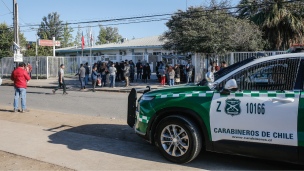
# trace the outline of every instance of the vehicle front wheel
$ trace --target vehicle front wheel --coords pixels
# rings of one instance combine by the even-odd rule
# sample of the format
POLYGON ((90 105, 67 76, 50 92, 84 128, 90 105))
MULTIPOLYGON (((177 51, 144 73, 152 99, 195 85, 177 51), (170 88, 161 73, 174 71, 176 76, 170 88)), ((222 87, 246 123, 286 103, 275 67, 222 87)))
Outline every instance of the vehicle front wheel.
POLYGON ((198 155, 201 150, 202 144, 202 139, 200 131, 194 122, 186 117, 177 115, 173 115, 165 118, 161 120, 156 129, 155 139, 158 149, 163 156, 168 160, 175 163, 187 163, 191 161, 198 155))

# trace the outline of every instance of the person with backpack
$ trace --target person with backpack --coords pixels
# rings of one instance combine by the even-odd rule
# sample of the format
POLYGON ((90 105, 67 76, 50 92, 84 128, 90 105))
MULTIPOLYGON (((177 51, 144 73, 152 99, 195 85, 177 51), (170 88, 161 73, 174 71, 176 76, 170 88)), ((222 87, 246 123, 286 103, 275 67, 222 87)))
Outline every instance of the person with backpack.
POLYGON ((102 63, 104 64, 100 67, 101 83, 102 87, 106 85, 106 74, 107 70, 106 63, 102 63))
POLYGON ((192 75, 193 69, 193 64, 192 66, 191 61, 188 61, 188 64, 186 66, 186 73, 187 79, 186 80, 187 84, 191 82, 192 75))
POLYGON ((88 85, 89 77, 90 72, 88 64, 88 62, 86 62, 84 67, 86 71, 85 74, 85 85, 88 85))
POLYGON ((137 65, 136 63, 137 73, 137 80, 138 78, 142 79, 142 71, 143 67, 141 62, 139 59, 137 65))
POLYGON ((95 92, 95 89, 98 77, 99 75, 101 75, 96 72, 97 68, 96 66, 95 66, 92 71, 92 76, 93 88, 93 92, 95 92))
POLYGON ((126 82, 125 87, 129 87, 129 83, 130 71, 130 67, 128 62, 125 62, 125 65, 123 71, 126 82))
POLYGON ((174 86, 174 82, 175 72, 172 67, 173 66, 169 66, 168 73, 169 86, 174 86))
POLYGON ((180 82, 180 69, 178 65, 179 64, 175 64, 174 70, 175 72, 175 81, 174 79, 175 83, 179 84, 180 82))

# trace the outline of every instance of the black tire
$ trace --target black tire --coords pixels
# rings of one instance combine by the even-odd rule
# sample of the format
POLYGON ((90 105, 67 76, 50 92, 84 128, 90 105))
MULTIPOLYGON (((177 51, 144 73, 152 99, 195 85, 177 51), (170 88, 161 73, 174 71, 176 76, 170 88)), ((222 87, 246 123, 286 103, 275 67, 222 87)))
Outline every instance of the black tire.
MULTIPOLYGON (((186 117, 177 115, 173 115, 165 118, 161 120, 157 126, 155 134, 156 145, 161 154, 168 160, 175 163, 187 163, 193 160, 200 153, 202 146, 202 138, 201 133, 197 126, 193 121, 186 117), (171 146, 172 152, 170 155, 168 151, 167 153, 164 148, 168 148, 166 149, 170 151, 170 147, 171 141, 170 143, 162 144, 161 140, 163 140, 161 136, 163 131, 164 131, 167 126, 171 126, 173 125, 181 127, 187 134, 188 138, 189 139, 185 142, 188 144, 188 148, 185 152, 184 154, 179 154, 180 156, 173 156, 173 150, 174 146, 172 148, 171 146)), ((176 152, 180 151, 178 148, 176 152)), ((168 130, 167 133, 169 133, 168 130)), ((183 146, 178 146, 181 147, 183 146)), ((175 152, 174 153, 176 155, 175 152)))

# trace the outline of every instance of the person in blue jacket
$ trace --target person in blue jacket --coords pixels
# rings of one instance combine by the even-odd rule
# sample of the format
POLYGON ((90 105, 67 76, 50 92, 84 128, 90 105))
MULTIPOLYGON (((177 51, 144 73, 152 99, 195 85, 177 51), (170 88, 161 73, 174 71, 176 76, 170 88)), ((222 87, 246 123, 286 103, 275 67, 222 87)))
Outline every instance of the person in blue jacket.
POLYGON ((97 79, 100 74, 99 75, 96 71, 97 69, 97 65, 96 67, 95 65, 92 71, 92 75, 93 87, 93 92, 95 92, 96 82, 97 84, 97 79))

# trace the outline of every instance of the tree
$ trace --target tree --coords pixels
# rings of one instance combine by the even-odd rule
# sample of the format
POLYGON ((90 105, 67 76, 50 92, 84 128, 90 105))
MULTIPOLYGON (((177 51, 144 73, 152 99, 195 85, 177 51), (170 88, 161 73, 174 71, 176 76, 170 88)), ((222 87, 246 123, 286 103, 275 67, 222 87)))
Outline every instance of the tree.
POLYGON ((64 27, 63 38, 61 44, 62 47, 69 47, 73 46, 73 41, 72 43, 73 39, 72 32, 74 31, 72 27, 69 27, 67 23, 64 25, 64 27))
POLYGON ((108 40, 111 44, 112 43, 116 42, 122 39, 122 37, 119 33, 119 31, 117 27, 104 27, 101 25, 99 25, 100 31, 99 29, 99 33, 98 35, 96 44, 98 45, 102 44, 106 44, 108 40))
MULTIPOLYGON (((12 51, 11 50, 12 45, 13 47, 14 35, 14 30, 9 28, 8 27, 6 23, 4 22, 5 23, 0 23, 0 58, 5 57, 9 57, 13 56, 14 52, 12 51)), ((25 38, 23 33, 19 31, 19 44, 21 48, 25 48, 27 43, 26 38, 25 38)), ((21 53, 24 53, 24 51, 21 51, 21 53)))
POLYGON ((59 19, 60 15, 55 12, 51 13, 49 13, 48 16, 45 16, 41 19, 44 21, 42 21, 39 29, 38 30, 38 35, 40 39, 44 38, 45 36, 48 40, 52 40, 54 36, 56 40, 62 40, 62 39, 64 32, 64 26, 62 23, 64 22, 59 19))
POLYGON ((225 10, 215 10, 215 7, 223 8, 224 3, 214 6, 214 2, 208 7, 191 7, 184 11, 180 10, 174 14, 166 24, 169 30, 165 32, 159 39, 164 42, 163 49, 175 50, 181 53, 185 53, 190 52, 215 53, 222 55, 228 52, 239 51, 253 51, 262 50, 265 45, 265 42, 262 38, 262 33, 257 27, 246 20, 238 19, 229 14, 229 11, 225 10))
POLYGON ((238 11, 239 15, 237 16, 240 18, 248 18, 260 27, 265 33, 264 39, 268 40, 272 48, 278 50, 285 50, 289 48, 293 44, 303 44, 304 22, 304 7, 303 9, 304 1, 286 2, 288 0, 241 0, 238 11))
POLYGON ((79 46, 81 45, 82 39, 82 29, 80 25, 78 25, 78 30, 75 38, 74 45, 79 46))

